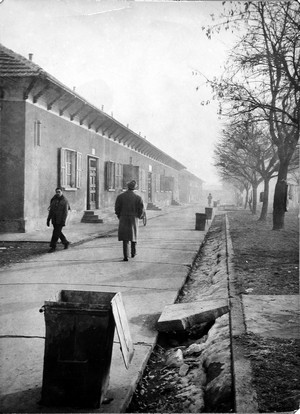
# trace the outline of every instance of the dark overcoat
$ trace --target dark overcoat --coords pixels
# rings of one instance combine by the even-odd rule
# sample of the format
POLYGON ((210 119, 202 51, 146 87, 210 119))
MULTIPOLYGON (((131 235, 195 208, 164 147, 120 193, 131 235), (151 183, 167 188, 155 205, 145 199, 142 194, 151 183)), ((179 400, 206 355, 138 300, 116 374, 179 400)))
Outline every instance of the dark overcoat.
POLYGON ((118 196, 115 203, 115 213, 119 219, 118 238, 119 241, 132 241, 136 242, 138 237, 138 221, 142 216, 144 212, 144 207, 142 198, 133 191, 129 189, 125 192, 119 195, 118 196))
POLYGON ((58 225, 65 226, 66 220, 68 214, 69 204, 67 199, 62 195, 63 196, 58 197, 54 196, 51 200, 49 209, 48 220, 51 220, 53 225, 58 225))

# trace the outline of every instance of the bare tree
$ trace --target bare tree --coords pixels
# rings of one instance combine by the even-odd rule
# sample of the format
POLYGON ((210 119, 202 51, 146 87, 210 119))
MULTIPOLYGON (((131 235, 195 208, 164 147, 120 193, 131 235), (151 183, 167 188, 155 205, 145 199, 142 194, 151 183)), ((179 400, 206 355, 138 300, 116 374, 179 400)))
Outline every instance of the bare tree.
POLYGON ((300 104, 300 5, 298 1, 274 2, 248 2, 230 6, 229 12, 222 15, 222 22, 213 26, 206 32, 209 37, 213 30, 219 30, 221 26, 229 29, 231 22, 235 25, 247 23, 246 34, 242 36, 231 55, 224 76, 218 80, 209 81, 222 105, 220 110, 223 114, 234 116, 251 113, 256 121, 268 121, 269 133, 273 143, 277 148, 279 161, 278 178, 275 190, 273 208, 273 230, 284 228, 284 217, 286 209, 287 176, 289 166, 299 139, 300 124, 299 120, 300 104))
POLYGON ((262 178, 258 172, 258 165, 260 161, 256 157, 256 155, 251 152, 246 146, 241 144, 242 140, 240 136, 235 136, 235 132, 229 128, 223 130, 223 136, 220 142, 217 144, 214 152, 215 156, 215 164, 222 178, 228 181, 233 180, 245 180, 252 184, 253 196, 252 213, 256 215, 257 199, 257 191, 258 185, 262 182, 262 178))

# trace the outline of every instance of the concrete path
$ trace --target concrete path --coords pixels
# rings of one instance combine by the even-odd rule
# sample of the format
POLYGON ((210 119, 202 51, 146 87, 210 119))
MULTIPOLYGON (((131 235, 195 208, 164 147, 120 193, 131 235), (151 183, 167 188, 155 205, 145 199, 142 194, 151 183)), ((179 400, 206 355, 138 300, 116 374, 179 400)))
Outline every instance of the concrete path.
MULTIPOLYGON (((122 262, 122 245, 117 239, 115 230, 117 222, 99 226, 103 231, 86 232, 85 236, 91 240, 83 244, 74 245, 69 249, 43 255, 0 271, 1 292, 0 339, 0 376, 1 412, 76 412, 75 408, 43 407, 38 405, 41 391, 43 366, 45 327, 43 314, 39 310, 46 300, 57 300, 57 293, 63 289, 109 292, 121 292, 123 298, 135 351, 133 361, 128 371, 124 365, 117 337, 115 335, 109 392, 107 396, 113 400, 94 412, 118 413, 125 410, 157 339, 156 323, 165 306, 174 302, 181 287, 184 283, 189 269, 205 235, 205 231, 195 231, 195 213, 204 209, 193 206, 185 207, 168 208, 167 214, 159 212, 149 220, 145 228, 141 223, 137 257, 126 262, 122 262), (99 238, 103 234, 107 236, 99 238)), ((70 226, 66 231, 73 243, 79 242, 84 238, 82 231, 79 235, 74 226, 70 226)), ((49 234, 46 239, 43 231, 39 237, 49 241, 49 234)))

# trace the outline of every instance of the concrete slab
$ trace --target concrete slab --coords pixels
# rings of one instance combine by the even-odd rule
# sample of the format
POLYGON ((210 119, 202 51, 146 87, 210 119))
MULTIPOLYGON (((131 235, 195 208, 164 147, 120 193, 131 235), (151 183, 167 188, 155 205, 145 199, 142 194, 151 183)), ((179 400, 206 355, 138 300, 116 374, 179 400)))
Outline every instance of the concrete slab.
POLYGON ((244 309, 246 328, 247 332, 251 332, 265 337, 290 338, 300 338, 300 306, 299 295, 243 295, 242 297, 244 309))
POLYGON ((187 329, 195 324, 207 322, 214 320, 229 311, 227 300, 216 300, 210 299, 210 300, 198 302, 180 303, 172 305, 167 305, 164 309, 157 323, 157 330, 167 332, 174 331, 182 331, 187 329))

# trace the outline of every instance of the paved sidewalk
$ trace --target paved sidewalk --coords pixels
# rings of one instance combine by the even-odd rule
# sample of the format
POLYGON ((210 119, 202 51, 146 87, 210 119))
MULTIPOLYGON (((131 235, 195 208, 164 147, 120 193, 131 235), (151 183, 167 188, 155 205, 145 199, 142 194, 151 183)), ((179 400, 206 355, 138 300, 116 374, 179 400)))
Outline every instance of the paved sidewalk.
MULTIPOLYGON (((64 232, 68 239, 73 243, 78 243, 84 241, 91 240, 98 237, 102 237, 116 230, 118 226, 118 220, 112 209, 110 213, 106 212, 105 216, 104 223, 85 223, 69 221, 67 219, 67 224, 64 228, 64 232)), ((52 234, 53 226, 47 227, 45 222, 45 227, 34 231, 23 233, 0 233, 0 241, 10 241, 14 242, 18 241, 23 242, 42 242, 49 243, 52 234)), ((168 214, 169 212, 173 212, 179 209, 182 210, 188 206, 169 206, 160 211, 148 210, 146 212, 148 220, 150 220, 155 217, 168 214)))
MULTIPOLYGON (((116 236, 117 221, 97 225, 81 224, 72 224, 66 228, 66 233, 74 245, 67 250, 58 250, 52 254, 46 254, 8 268, 0 270, 1 292, 0 337, 0 394, 1 412, 92 412, 71 407, 45 407, 38 404, 41 394, 45 330, 44 315, 38 312, 45 300, 56 300, 58 291, 65 289, 107 292, 121 292, 135 349, 134 358, 128 370, 124 366, 117 336, 115 334, 109 391, 107 397, 112 399, 110 403, 102 406, 93 412, 116 413, 125 411, 157 339, 156 323, 165 306, 174 303, 179 291, 184 283, 190 267, 198 251, 206 231, 195 231, 195 212, 202 212, 203 208, 195 206, 178 206, 155 212, 147 211, 148 221, 146 228, 140 223, 140 234, 137 257, 126 262, 122 262, 122 247, 116 236), (86 239, 86 243, 79 243, 86 239)), ((50 230, 48 235, 45 231, 22 234, 22 241, 48 241, 50 230)))

